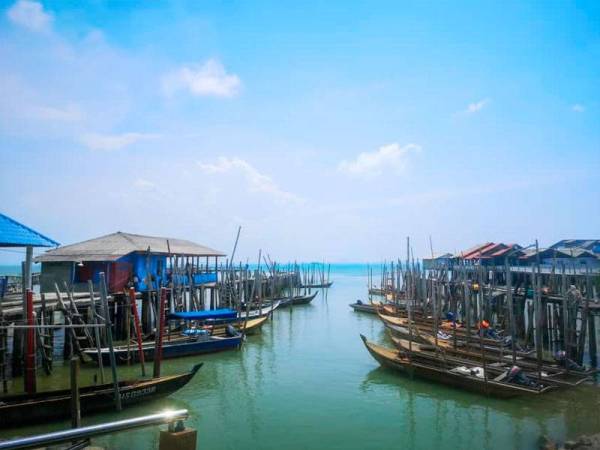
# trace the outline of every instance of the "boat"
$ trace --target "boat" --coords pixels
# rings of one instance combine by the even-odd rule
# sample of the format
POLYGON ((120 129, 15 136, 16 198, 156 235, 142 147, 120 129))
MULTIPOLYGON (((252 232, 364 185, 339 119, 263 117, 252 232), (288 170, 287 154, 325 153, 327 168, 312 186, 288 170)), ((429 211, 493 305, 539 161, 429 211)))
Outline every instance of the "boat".
MULTIPOLYGON (((397 330, 399 337, 408 337, 409 320, 405 318, 383 314, 378 312, 379 317, 387 327, 393 330, 397 330), (401 335, 401 330, 404 330, 404 335, 401 335)), ((479 346, 480 338, 476 332, 472 333, 467 333, 466 329, 459 328, 455 330, 448 330, 439 326, 438 331, 443 333, 453 340, 456 333, 456 339, 462 342, 466 341, 468 335, 470 345, 479 346)), ((418 322, 412 319, 412 332, 413 336, 418 336, 422 333, 432 333, 435 326, 418 322)), ((486 348, 494 348, 498 351, 506 348, 509 344, 503 339, 482 338, 482 340, 486 348)), ((532 353, 530 351, 526 353, 532 353)))
POLYGON ((348 305, 355 311, 367 313, 372 314, 377 314, 378 309, 380 305, 381 304, 375 303, 363 303, 362 301, 358 300, 354 303, 348 305))
POLYGON ((228 331, 227 327, 230 325, 234 327, 238 332, 248 335, 256 333, 268 320, 269 316, 259 316, 261 317, 249 318, 248 320, 240 319, 236 322, 231 323, 215 324, 208 323, 202 324, 196 327, 194 326, 184 329, 181 335, 176 337, 170 336, 166 337, 167 342, 171 342, 174 340, 180 340, 195 334, 199 334, 198 330, 204 330, 213 336, 221 336, 226 335, 228 331))
POLYGON ((534 387, 520 385, 503 381, 505 373, 493 379, 489 379, 483 375, 481 370, 476 372, 460 365, 448 365, 444 366, 443 362, 437 361, 425 362, 411 359, 410 353, 400 351, 383 347, 368 341, 364 335, 360 335, 365 346, 369 352, 382 366, 407 374, 450 386, 459 388, 476 393, 501 398, 510 398, 523 395, 537 395, 545 393, 551 390, 553 386, 541 385, 534 387))
MULTIPOLYGON (((68 388, 31 394, 19 394, 0 397, 0 428, 4 428, 46 423, 53 421, 67 419, 71 414, 71 392, 68 388)), ((167 376, 151 379, 138 379, 118 382, 122 407, 127 407, 131 405, 167 396, 182 388, 191 380, 201 367, 203 363, 195 364, 188 373, 167 376)), ((114 387, 112 382, 100 385, 80 387, 80 403, 82 415, 103 411, 114 410, 114 387)))
POLYGON ((308 304, 315 298, 318 293, 318 290, 312 294, 306 295, 299 295, 285 298, 277 299, 280 300, 280 307, 285 307, 293 305, 301 305, 308 304))
POLYGON ((333 282, 334 281, 329 281, 331 282, 326 282, 314 284, 301 285, 300 288, 317 289, 325 288, 329 288, 332 286, 333 282))
MULTIPOLYGON (((229 350, 238 348, 242 345, 243 339, 243 334, 235 332, 235 335, 225 336, 212 336, 208 332, 179 339, 163 342, 162 351, 162 359, 167 359, 229 350)), ((117 364, 122 364, 139 361, 139 351, 137 345, 133 344, 128 346, 126 345, 114 346, 114 352, 117 364)), ((149 361, 154 359, 155 347, 155 342, 143 342, 142 347, 145 361, 149 361)), ((110 352, 108 348, 101 348, 100 352, 102 356, 103 365, 110 365, 110 352)), ((96 362, 98 361, 98 350, 89 348, 82 352, 96 362)))
MULTIPOLYGON (((394 337, 392 337, 393 342, 399 350, 408 350, 412 352, 413 358, 421 358, 427 360, 434 360, 442 361, 446 364, 457 364, 469 367, 479 367, 483 364, 490 375, 494 376, 498 376, 513 367, 512 360, 510 356, 501 360, 497 358, 489 358, 485 355, 472 353, 466 354, 455 354, 451 351, 443 349, 434 345, 422 344, 394 337)), ((543 366, 541 373, 543 383, 559 387, 573 387, 591 379, 588 375, 578 373, 573 371, 567 372, 564 369, 557 366, 553 367, 543 366)), ((530 379, 537 379, 538 375, 537 368, 526 361, 519 359, 515 364, 526 372, 524 372, 530 379)))
MULTIPOLYGON (((508 352, 501 354, 491 351, 484 347, 483 354, 480 349, 471 348, 466 346, 457 346, 455 349, 452 341, 445 340, 437 338, 437 348, 434 336, 421 333, 420 337, 424 343, 412 342, 419 351, 431 353, 441 352, 448 358, 452 358, 477 362, 481 364, 484 362, 494 367, 512 366, 512 353, 508 352)), ((537 361, 516 354, 515 362, 519 367, 532 373, 536 372, 540 369, 545 380, 549 381, 553 384, 561 386, 576 386, 581 384, 586 381, 590 380, 592 375, 597 371, 594 369, 580 370, 571 369, 568 371, 563 367, 558 364, 549 364, 545 361, 538 367, 537 361)), ((407 340, 392 336, 392 339, 397 347, 407 349, 409 344, 407 340)))

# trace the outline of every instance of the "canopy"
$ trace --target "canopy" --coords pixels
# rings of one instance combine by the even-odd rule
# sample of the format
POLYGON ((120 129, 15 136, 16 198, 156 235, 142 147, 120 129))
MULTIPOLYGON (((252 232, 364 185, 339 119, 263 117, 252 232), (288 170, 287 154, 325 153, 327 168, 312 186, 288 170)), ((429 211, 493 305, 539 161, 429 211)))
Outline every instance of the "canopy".
POLYGON ((169 314, 169 319, 177 319, 189 321, 194 320, 228 319, 232 319, 237 317, 237 313, 235 310, 224 308, 220 309, 201 311, 179 312, 169 314))

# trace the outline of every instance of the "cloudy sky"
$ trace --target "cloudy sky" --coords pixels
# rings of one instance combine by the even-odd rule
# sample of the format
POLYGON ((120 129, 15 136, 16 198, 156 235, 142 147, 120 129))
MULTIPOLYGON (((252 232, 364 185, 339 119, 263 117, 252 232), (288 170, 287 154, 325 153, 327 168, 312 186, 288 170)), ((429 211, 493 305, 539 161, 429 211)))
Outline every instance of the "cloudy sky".
MULTIPOLYGON (((405 255, 405 236, 412 237, 415 255, 428 256, 430 235, 436 252, 455 251, 483 241, 530 242, 537 237, 543 246, 563 238, 599 238, 600 228, 600 4, 596 2, 236 2, 99 1, 81 2, 15 0, 0 3, 0 211, 66 244, 119 230, 191 239, 230 252, 238 225, 242 227, 240 256, 254 258, 260 247, 277 260, 373 261, 405 255)), ((0 252, 0 262, 15 258, 14 254, 0 252)))

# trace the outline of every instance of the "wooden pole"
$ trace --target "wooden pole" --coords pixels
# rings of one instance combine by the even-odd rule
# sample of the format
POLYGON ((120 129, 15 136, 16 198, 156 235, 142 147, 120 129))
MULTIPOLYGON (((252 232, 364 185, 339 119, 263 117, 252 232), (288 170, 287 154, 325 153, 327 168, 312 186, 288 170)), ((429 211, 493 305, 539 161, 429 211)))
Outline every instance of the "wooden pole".
POLYGON ((512 282, 512 275, 509 262, 508 255, 505 259, 505 268, 506 272, 505 276, 506 284, 506 297, 509 316, 510 326, 511 340, 512 362, 513 365, 516 365, 516 343, 515 322, 513 301, 512 282))
POLYGON ((36 359, 35 336, 36 331, 34 327, 35 323, 34 319, 33 302, 33 293, 30 289, 26 289, 26 309, 27 313, 26 317, 29 327, 26 331, 25 372, 25 391, 29 394, 34 394, 36 391, 36 359))
POLYGON ((71 399, 70 403, 71 407, 71 422, 72 428, 77 428, 81 426, 81 412, 80 403, 79 380, 79 359, 75 357, 70 359, 70 379, 71 399))
POLYGON ((156 378, 160 377, 161 362, 162 356, 163 333, 164 329, 165 317, 165 305, 167 293, 167 289, 163 287, 160 291, 160 298, 159 309, 157 317, 158 322, 157 323, 155 341, 154 360, 154 364, 153 377, 156 378))
POLYGON ((138 348, 138 356, 141 368, 142 376, 146 376, 144 360, 145 360, 142 343, 142 336, 140 323, 137 306, 135 289, 132 286, 129 290, 129 295, 133 318, 137 344, 138 348))
POLYGON ((100 296, 101 298, 106 328, 107 340, 109 351, 114 392, 114 397, 115 407, 119 412, 122 408, 117 374, 116 361, 114 351, 111 320, 109 312, 108 297, 106 284, 106 280, 104 272, 100 272, 100 296))
MULTIPOLYGON (((98 327, 94 327, 94 335, 96 343, 98 359, 98 365, 100 372, 100 376, 101 384, 105 383, 104 371, 103 366, 103 361, 101 347, 100 332, 98 327)), ((92 314, 92 320, 93 324, 97 325, 98 323, 97 313, 94 294, 93 284, 92 280, 88 280, 88 288, 90 296, 90 306, 92 314)))

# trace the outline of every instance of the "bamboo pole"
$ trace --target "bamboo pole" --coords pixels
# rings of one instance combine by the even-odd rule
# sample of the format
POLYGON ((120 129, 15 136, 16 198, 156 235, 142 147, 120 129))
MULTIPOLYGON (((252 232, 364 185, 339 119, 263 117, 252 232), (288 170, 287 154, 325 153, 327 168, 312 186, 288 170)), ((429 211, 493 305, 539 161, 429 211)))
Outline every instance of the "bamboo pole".
MULTIPOLYGON (((102 353, 101 348, 100 332, 99 328, 96 326, 94 328, 94 335, 96 343, 97 352, 98 358, 98 364, 100 375, 101 384, 105 384, 105 382, 102 353)), ((96 307, 92 280, 88 280, 88 288, 90 296, 90 308, 92 312, 92 323, 95 325, 98 325, 98 320, 96 307)))
POLYGON ((122 409, 117 373, 116 362, 114 351, 112 331, 112 327, 109 310, 106 280, 104 272, 100 272, 100 295, 103 309, 103 313, 105 320, 107 339, 109 350, 109 354, 111 366, 112 377, 114 392, 114 400, 117 411, 122 409))

